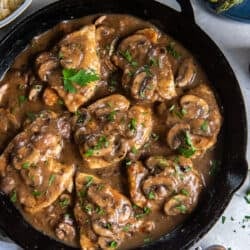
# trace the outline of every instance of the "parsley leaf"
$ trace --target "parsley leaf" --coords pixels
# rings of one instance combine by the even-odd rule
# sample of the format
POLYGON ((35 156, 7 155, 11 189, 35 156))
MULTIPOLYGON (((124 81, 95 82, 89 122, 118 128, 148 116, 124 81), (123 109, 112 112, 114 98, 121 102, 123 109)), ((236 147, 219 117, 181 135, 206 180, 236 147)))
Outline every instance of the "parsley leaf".
POLYGON ((178 210, 183 214, 185 214, 187 211, 187 207, 183 204, 176 206, 175 208, 178 210))
POLYGON ((11 202, 15 203, 17 200, 17 194, 15 190, 11 193, 11 194, 10 198, 11 202))
POLYGON ((188 131, 185 131, 184 135, 185 145, 181 145, 178 149, 179 153, 183 156, 187 158, 190 158, 196 151, 196 150, 192 143, 190 135, 188 131))
POLYGON ((22 164, 22 168, 25 169, 29 169, 30 165, 30 163, 29 162, 25 162, 22 164))
POLYGON ((137 126, 137 120, 134 118, 133 117, 130 121, 128 126, 131 131, 132 131, 136 130, 137 126))
POLYGON ((170 43, 166 46, 167 52, 171 55, 176 59, 179 59, 181 56, 180 52, 176 51, 174 47, 175 44, 172 42, 170 43))
POLYGON ((48 186, 51 186, 53 183, 55 179, 56 175, 52 174, 51 174, 49 178, 48 186))
POLYGON ((205 120, 202 124, 200 128, 202 131, 207 132, 208 128, 208 121, 205 120))
POLYGON ((244 198, 249 205, 250 203, 250 191, 249 189, 246 193, 246 196, 245 194, 244 198))
POLYGON ((112 241, 109 243, 109 247, 112 248, 117 248, 118 244, 116 241, 112 241))
POLYGON ((63 72, 63 77, 64 89, 68 92, 72 93, 76 93, 76 89, 73 84, 73 83, 83 87, 83 86, 87 86, 88 83, 99 80, 101 78, 92 70, 84 70, 82 69, 78 71, 79 70, 71 69, 63 69, 62 74, 63 72))

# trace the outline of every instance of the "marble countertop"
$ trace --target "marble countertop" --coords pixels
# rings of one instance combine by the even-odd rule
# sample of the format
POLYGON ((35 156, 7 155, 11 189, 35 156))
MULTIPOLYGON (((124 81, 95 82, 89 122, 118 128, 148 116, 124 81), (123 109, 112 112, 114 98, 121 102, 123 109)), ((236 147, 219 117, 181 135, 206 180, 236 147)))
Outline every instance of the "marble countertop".
MULTIPOLYGON (((246 24, 220 17, 216 16, 204 9, 199 0, 191 0, 194 10, 196 23, 215 41, 225 55, 232 67, 240 84, 247 109, 250 110, 250 74, 248 69, 250 62, 250 24, 246 24)), ((193 247, 189 250, 193 250, 199 247, 207 247, 211 245, 218 244, 224 245, 227 249, 236 250, 250 250, 250 220, 244 220, 245 215, 250 216, 250 205, 245 202, 244 197, 245 192, 250 186, 250 173, 248 176, 243 186, 237 192, 234 196, 228 207, 223 214, 223 219, 221 218, 210 231, 207 235, 206 235, 193 247)), ((19 19, 21 19, 38 9, 50 3, 55 2, 54 0, 45 0, 41 1, 37 0, 33 0, 33 2, 29 8, 19 19)), ((0 241, 0 250, 16 250, 21 248, 10 242, 0 241)), ((157 0, 178 10, 181 10, 175 0, 157 0)), ((0 39, 7 33, 11 25, 0 30, 0 39)), ((250 162, 250 147, 248 146, 247 160, 250 162)), ((248 112, 248 122, 250 117, 250 112, 248 112)), ((248 141, 250 141, 250 132, 248 135, 248 141)), ((248 131, 250 131, 250 124, 248 124, 248 131)))

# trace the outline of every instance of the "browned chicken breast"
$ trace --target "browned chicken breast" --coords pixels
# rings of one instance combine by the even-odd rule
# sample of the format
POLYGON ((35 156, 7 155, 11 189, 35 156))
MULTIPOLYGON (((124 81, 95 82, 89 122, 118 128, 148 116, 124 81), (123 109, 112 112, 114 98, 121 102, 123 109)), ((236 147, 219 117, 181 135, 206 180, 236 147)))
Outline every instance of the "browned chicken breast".
POLYGON ((152 122, 151 109, 138 105, 132 106, 129 110, 130 103, 123 95, 111 95, 92 104, 86 110, 80 111, 79 117, 76 121, 76 126, 75 139, 79 146, 81 155, 89 168, 103 168, 111 165, 124 159, 127 153, 131 151, 131 154, 136 155, 138 151, 149 139, 152 129, 152 122))
POLYGON ((136 33, 124 39, 119 45, 116 53, 113 57, 113 61, 115 65, 123 70, 122 84, 124 88, 130 91, 132 96, 136 99, 142 100, 150 102, 168 100, 176 96, 174 81, 174 78, 170 62, 168 58, 167 52, 165 47, 157 43, 159 35, 155 29, 151 28, 147 28, 136 32, 136 33))
POLYGON ((78 173, 75 180, 76 184, 77 200, 74 211, 75 217, 80 229, 80 242, 82 249, 109 249, 116 248, 137 228, 137 222, 135 221, 134 214, 130 201, 123 195, 108 185, 103 181, 94 176, 82 173, 78 173))
POLYGON ((48 82, 51 87, 55 90, 62 99, 70 112, 75 112, 78 108, 89 100, 93 95, 97 86, 97 81, 99 80, 100 70, 100 61, 97 55, 96 30, 94 25, 87 25, 80 30, 69 34, 59 43, 59 58, 52 53, 46 52, 40 54, 36 61, 38 75, 42 81, 48 82))
POLYGON ((37 212, 53 203, 63 191, 67 189, 70 191, 72 188, 72 178, 74 171, 74 166, 60 163, 58 159, 60 155, 63 145, 63 131, 60 130, 60 119, 58 115, 52 112, 42 112, 39 117, 12 140, 0 158, 1 179, 9 178, 9 182, 1 181, 1 189, 8 194, 15 192, 18 201, 25 209, 31 213, 37 212))
POLYGON ((219 133, 222 121, 218 106, 215 101, 215 97, 210 88, 208 88, 206 84, 201 84, 181 97, 179 102, 172 105, 168 110, 166 123, 169 128, 166 138, 168 144, 170 148, 177 151, 184 156, 194 158, 202 154, 216 143, 218 134, 219 133))
POLYGON ((165 214, 169 216, 180 214, 190 213, 197 203, 199 194, 201 190, 202 186, 201 178, 197 171, 194 169, 192 161, 180 156, 172 157, 152 156, 146 160, 145 166, 139 161, 131 164, 128 168, 128 175, 130 195, 133 202, 140 207, 148 207, 154 210, 164 210, 165 214))

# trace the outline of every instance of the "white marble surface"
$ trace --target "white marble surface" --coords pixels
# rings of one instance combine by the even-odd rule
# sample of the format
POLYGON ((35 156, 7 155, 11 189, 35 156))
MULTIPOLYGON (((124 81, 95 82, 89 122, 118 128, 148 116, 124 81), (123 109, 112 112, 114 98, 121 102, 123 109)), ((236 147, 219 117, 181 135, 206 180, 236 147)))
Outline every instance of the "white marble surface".
MULTIPOLYGON (((245 24, 219 17, 216 16, 204 10, 197 0, 191 0, 195 14, 195 18, 196 22, 217 44, 223 52, 229 61, 236 75, 241 87, 247 108, 247 110, 250 110, 250 74, 248 70, 248 66, 250 62, 250 24, 245 24)), ((250 205, 246 203, 243 197, 246 191, 250 186, 250 180, 249 175, 243 187, 235 194, 223 216, 227 217, 223 225, 221 220, 219 220, 210 232, 199 242, 189 250, 194 250, 197 246, 206 247, 215 244, 221 244, 233 250, 250 250, 250 221, 242 223, 242 221, 245 215, 250 216, 250 205), (232 216, 234 220, 230 220, 232 216), (245 224, 245 228, 241 227, 245 224)), ((21 18, 22 18, 45 5, 55 1, 53 0, 34 0, 31 6, 21 18)), ((0 242, 0 250, 14 250, 19 249, 17 246, 10 243, 0 242)), ((178 9, 180 9, 177 3, 173 0, 158 0, 158 1, 178 9)), ((10 27, 0 30, 0 38, 7 33, 10 27)), ((249 163, 250 157, 250 147, 248 146, 247 158, 249 163)), ((248 121, 250 117, 250 112, 248 112, 248 121)), ((248 141, 250 141, 250 132, 248 136, 248 141)), ((250 127, 248 124, 248 132, 250 127)))

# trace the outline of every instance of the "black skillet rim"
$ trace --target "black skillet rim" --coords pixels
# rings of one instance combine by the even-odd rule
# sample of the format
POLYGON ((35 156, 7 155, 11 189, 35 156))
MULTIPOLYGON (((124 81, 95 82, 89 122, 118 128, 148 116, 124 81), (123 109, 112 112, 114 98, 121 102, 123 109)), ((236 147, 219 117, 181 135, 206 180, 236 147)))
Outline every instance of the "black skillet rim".
MULTIPOLYGON (((177 233, 180 236, 185 233, 185 237, 183 244, 172 241, 168 234, 152 244, 137 249, 186 249, 192 245, 208 232, 218 219, 230 201, 234 192, 241 186, 245 179, 247 174, 247 164, 245 159, 246 153, 247 131, 247 126, 245 106, 239 85, 230 66, 222 53, 212 40, 195 24, 193 17, 192 8, 189 1, 178 0, 184 13, 178 13, 166 6, 151 0, 134 0, 130 1, 126 0, 127 3, 133 5, 139 4, 150 12, 152 7, 160 9, 160 15, 165 11, 177 18, 181 19, 189 25, 202 37, 207 40, 211 47, 215 50, 216 58, 221 60, 219 67, 224 67, 229 75, 233 84, 231 84, 236 96, 239 101, 240 119, 238 126, 235 131, 238 136, 242 135, 241 139, 234 134, 234 140, 240 144, 237 146, 238 154, 230 158, 233 162, 227 162, 226 176, 227 178, 222 186, 225 185, 227 193, 217 208, 215 205, 215 211, 212 217, 203 228, 196 219, 191 235, 181 229, 181 226, 185 227, 186 223, 177 227, 174 231, 170 233, 172 235, 177 233), (234 165, 239 166, 239 169, 235 168, 234 165), (166 248, 165 243, 167 243, 169 247, 166 248)), ((1 193, 0 206, 4 211, 0 211, 0 227, 15 241, 26 249, 73 249, 47 236, 42 234, 34 229, 27 223, 23 219, 6 197, 1 193)), ((30 21, 37 19, 43 13, 48 14, 49 11, 56 7, 60 8, 60 4, 69 8, 80 2, 79 0, 66 0, 53 3, 39 10, 16 25, 5 38, 0 41, 0 54, 5 52, 7 42, 12 39, 12 43, 16 32, 23 28, 27 31, 26 24, 31 25, 30 21)), ((6 70, 14 57, 25 47, 27 43, 23 43, 22 40, 16 40, 13 47, 18 46, 18 52, 13 49, 9 49, 4 60, 0 61, 0 76, 6 70)), ((41 24, 40 28, 36 34, 39 34, 51 27, 51 23, 47 22, 41 24)), ((132 12, 130 7, 128 12, 126 8, 118 13, 132 14, 137 17, 136 13, 132 12)), ((115 1, 111 0, 102 0, 103 2, 115 5, 115 1)), ((83 3, 93 4, 96 0, 84 0, 83 3)), ((53 21, 52 23, 63 20, 60 15, 58 21, 53 21)), ((186 43, 180 42, 186 47, 186 43)), ((142 19, 141 14, 138 17, 142 19)), ((148 14, 144 13, 147 18, 148 14)), ((95 13, 100 13, 100 10, 95 13)), ((188 221, 192 220, 189 217, 188 221)), ((119 4, 125 4, 120 2, 119 4)), ((175 39, 179 39, 174 36, 175 39)))

